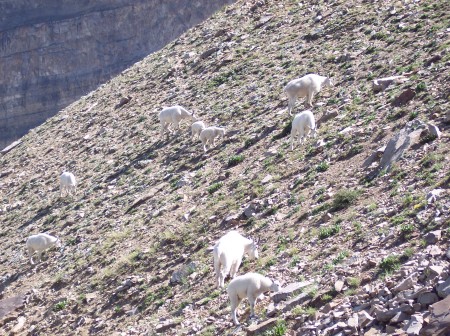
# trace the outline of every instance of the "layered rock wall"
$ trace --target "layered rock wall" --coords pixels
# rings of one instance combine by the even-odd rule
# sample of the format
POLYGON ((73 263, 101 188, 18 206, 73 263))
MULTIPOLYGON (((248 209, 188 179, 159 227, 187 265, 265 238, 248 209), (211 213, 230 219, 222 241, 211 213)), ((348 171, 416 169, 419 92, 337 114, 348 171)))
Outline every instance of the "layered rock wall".
POLYGON ((197 24, 225 5, 235 1, 229 0, 85 0, 78 1, 66 0, 27 1, 23 0, 9 0, 0 3, 0 146, 2 148, 69 104, 137 61, 152 52, 159 49, 191 27, 197 24))

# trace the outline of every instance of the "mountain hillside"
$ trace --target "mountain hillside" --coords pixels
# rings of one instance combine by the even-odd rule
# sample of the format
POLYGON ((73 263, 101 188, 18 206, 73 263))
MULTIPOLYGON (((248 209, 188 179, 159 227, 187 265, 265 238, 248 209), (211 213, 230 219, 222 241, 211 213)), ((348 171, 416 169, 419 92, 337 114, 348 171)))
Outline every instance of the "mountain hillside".
POLYGON ((151 52, 158 50, 190 28, 201 22, 223 6, 232 2, 221 0, 173 0, 169 1, 151 0, 85 0, 81 1, 61 0, 39 0, 31 2, 26 0, 2 0, 0 6, 0 93, 0 150, 21 137, 30 129, 37 126, 82 96, 96 88, 151 52))
MULTIPOLYGON (((432 335, 448 335, 450 322, 447 308, 450 300, 449 139, 450 52, 449 15, 445 1, 409 2, 323 1, 238 1, 82 98, 24 136, 20 143, 0 156, 0 266, 0 326, 2 334, 45 335, 231 335, 432 335), (238 229, 243 235, 260 239, 258 260, 245 259, 237 274, 254 271, 279 280, 287 291, 277 296, 266 295, 256 304, 256 318, 249 319, 248 301, 244 300, 239 307, 239 328, 232 325, 227 292, 216 288, 210 246, 231 229, 238 229), (330 76, 335 87, 323 89, 314 99, 312 110, 318 123, 317 136, 289 149, 290 121, 283 87, 291 80, 309 73, 330 76), (207 124, 225 126, 227 135, 205 154, 199 140, 190 138, 190 122, 182 121, 179 134, 161 138, 157 114, 163 107, 181 104, 207 124), (63 246, 46 251, 41 263, 31 266, 24 247, 27 236, 43 231, 60 237, 63 246), (59 197, 59 175, 66 170, 73 172, 79 181, 76 195, 59 197), (403 75, 388 86, 378 78, 403 75)), ((293 112, 304 111, 304 98, 299 98, 293 112)))

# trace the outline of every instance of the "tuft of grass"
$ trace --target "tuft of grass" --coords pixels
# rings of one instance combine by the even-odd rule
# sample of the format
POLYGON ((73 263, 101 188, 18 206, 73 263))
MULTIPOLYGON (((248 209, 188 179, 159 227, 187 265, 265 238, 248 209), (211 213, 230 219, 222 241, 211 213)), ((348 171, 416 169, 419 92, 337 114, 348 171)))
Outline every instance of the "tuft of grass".
POLYGON ((223 186, 223 183, 222 182, 218 182, 213 184, 207 189, 207 190, 209 194, 213 194, 215 192, 223 186))
POLYGON ((341 210, 347 208, 351 205, 354 204, 358 197, 360 193, 358 190, 356 190, 344 189, 337 192, 334 197, 332 204, 332 210, 335 211, 341 210))
POLYGON ((228 161, 228 167, 233 167, 239 164, 240 163, 244 160, 244 155, 240 154, 242 155, 236 155, 231 157, 228 161))
POLYGON ((286 333, 287 329, 286 322, 283 320, 279 320, 273 328, 264 332, 263 336, 284 336, 286 333))
POLYGON ((57 303, 53 306, 53 311, 58 312, 56 311, 60 311, 66 308, 68 304, 68 301, 66 300, 62 300, 64 301, 61 301, 57 303))
POLYGON ((323 240, 336 234, 339 233, 340 229, 340 225, 338 224, 334 224, 334 225, 326 227, 321 228, 319 232, 319 239, 323 240))
POLYGON ((329 166, 329 164, 328 163, 324 161, 317 165, 316 170, 318 172, 323 172, 327 170, 328 170, 329 166))
POLYGON ((384 275, 388 275, 399 269, 401 264, 399 255, 391 255, 386 257, 380 262, 379 267, 381 271, 384 275))

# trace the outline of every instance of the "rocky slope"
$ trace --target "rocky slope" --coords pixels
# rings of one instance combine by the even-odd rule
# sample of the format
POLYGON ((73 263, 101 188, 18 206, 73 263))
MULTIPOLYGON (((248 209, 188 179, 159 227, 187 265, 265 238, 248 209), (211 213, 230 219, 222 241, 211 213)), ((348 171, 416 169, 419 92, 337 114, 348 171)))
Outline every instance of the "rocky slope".
MULTIPOLYGON (((81 99, 25 136, 21 143, 0 158, 0 188, 2 200, 0 242, 2 327, 5 333, 15 332, 33 335, 62 334, 141 335, 145 334, 188 335, 262 334, 269 335, 443 335, 450 291, 449 212, 449 84, 447 76, 450 66, 446 2, 384 4, 363 2, 303 2, 287 1, 238 1, 81 99), (258 261, 245 260, 238 273, 255 271, 280 279, 287 291, 257 303, 257 319, 248 320, 248 304, 240 304, 242 327, 232 327, 227 294, 215 288, 211 254, 206 249, 231 228, 262 239, 258 261), (288 81, 311 71, 331 75, 336 86, 319 94, 312 110, 319 121, 318 136, 291 151, 288 146, 290 119, 282 88, 288 81), (210 125, 225 125, 229 136, 204 155, 199 141, 192 141, 185 122, 179 135, 160 140, 157 112, 171 104, 182 104, 210 125), (61 236, 64 247, 48 251, 43 262, 31 268, 23 251, 26 237, 42 230, 61 236), (79 179, 78 193, 72 197, 59 198, 58 179, 62 169, 72 170, 79 179), (394 75, 405 75, 389 85, 372 85, 373 80, 394 75), (128 103, 118 106, 124 96, 132 97, 128 103)), ((299 100, 295 112, 303 109, 299 100)))
POLYGON ((71 1, 38 1, 31 3, 29 1, 15 0, 0 2, 0 71, 2 75, 0 82, 0 149, 4 147, 60 110, 150 53, 161 48, 188 29, 202 21, 231 0, 157 1, 104 0, 75 2, 71 1))

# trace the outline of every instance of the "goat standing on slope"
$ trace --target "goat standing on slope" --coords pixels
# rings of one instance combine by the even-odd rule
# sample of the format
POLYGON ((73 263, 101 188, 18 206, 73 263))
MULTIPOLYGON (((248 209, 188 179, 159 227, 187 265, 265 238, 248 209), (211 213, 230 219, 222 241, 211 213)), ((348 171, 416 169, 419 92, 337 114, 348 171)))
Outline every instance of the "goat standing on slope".
POLYGON ((297 98, 306 97, 305 104, 308 107, 312 107, 312 100, 315 94, 319 93, 323 87, 332 87, 333 83, 329 77, 322 76, 315 74, 309 74, 300 78, 292 80, 285 86, 284 91, 287 95, 289 99, 288 108, 289 115, 292 115, 292 111, 294 107, 297 98))
POLYGON ((184 107, 180 106, 174 106, 170 107, 166 107, 159 113, 159 117, 161 128, 161 137, 163 137, 165 131, 172 132, 169 128, 170 123, 171 125, 172 123, 175 130, 179 131, 179 125, 180 121, 184 119, 188 119, 192 121, 196 121, 196 118, 193 113, 187 111, 184 107))
POLYGON ((295 116, 292 122, 291 136, 290 137, 291 150, 293 150, 295 138, 298 134, 300 144, 303 143, 304 138, 312 131, 312 137, 316 137, 316 127, 315 120, 314 116, 311 111, 307 110, 300 113, 295 116))
POLYGON ((247 274, 236 277, 229 284, 227 290, 230 299, 231 307, 231 313, 234 324, 239 326, 239 322, 237 319, 237 308, 240 303, 246 296, 249 301, 251 314, 250 317, 254 316, 254 307, 259 296, 265 292, 269 291, 276 292, 280 290, 281 286, 278 281, 274 281, 258 273, 247 273, 247 274))
POLYGON ((257 242, 253 240, 245 238, 238 231, 229 231, 227 234, 220 238, 213 248, 214 265, 217 287, 224 287, 224 282, 225 278, 229 273, 232 278, 235 277, 243 258, 244 254, 248 254, 251 259, 257 259, 258 257, 257 242))
POLYGON ((36 235, 32 235, 27 239, 26 244, 27 249, 31 264, 34 265, 32 257, 33 253, 36 252, 38 253, 38 260, 41 261, 42 252, 45 250, 50 248, 55 245, 58 247, 62 246, 58 238, 45 233, 40 233, 36 235))
POLYGON ((69 172, 63 172, 60 177, 60 197, 62 197, 64 189, 65 190, 67 195, 68 194, 76 193, 76 180, 74 174, 73 174, 69 172))

